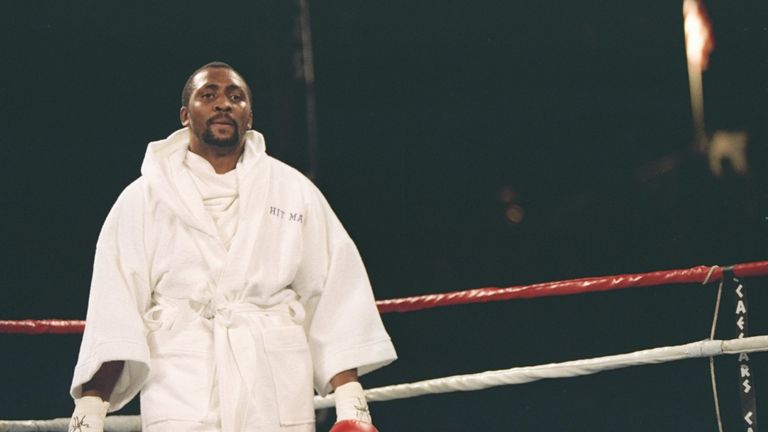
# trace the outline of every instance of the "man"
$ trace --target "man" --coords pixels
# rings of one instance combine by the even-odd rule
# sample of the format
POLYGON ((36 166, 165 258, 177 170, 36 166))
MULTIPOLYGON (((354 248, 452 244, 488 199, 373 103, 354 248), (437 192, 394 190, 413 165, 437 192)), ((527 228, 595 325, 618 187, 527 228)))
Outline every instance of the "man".
POLYGON ((71 389, 76 405, 70 431, 101 432, 106 412, 120 409, 141 390, 142 431, 225 432, 314 432, 313 388, 322 395, 335 390, 337 418, 333 432, 374 431, 358 376, 389 363, 397 356, 379 317, 363 264, 355 247, 320 192, 300 173, 267 155, 262 135, 252 130, 251 91, 242 77, 227 64, 216 62, 201 67, 190 76, 183 90, 180 117, 183 128, 162 141, 150 142, 142 167, 142 176, 123 191, 104 223, 97 245, 85 331, 71 389))

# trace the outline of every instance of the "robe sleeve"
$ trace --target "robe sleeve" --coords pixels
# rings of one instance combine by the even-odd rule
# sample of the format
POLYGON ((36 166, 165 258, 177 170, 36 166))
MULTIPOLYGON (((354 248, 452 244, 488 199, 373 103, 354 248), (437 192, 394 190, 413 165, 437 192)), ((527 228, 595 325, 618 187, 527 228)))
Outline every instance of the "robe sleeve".
POLYGON ((305 223, 302 262, 294 286, 302 297, 306 299, 307 315, 306 327, 314 368, 314 386, 319 394, 324 395, 331 391, 330 381, 333 376, 345 370, 356 369, 362 375, 388 364, 397 358, 393 344, 383 325, 363 262, 355 245, 320 192, 312 186, 312 196, 309 201, 305 223))
POLYGON ((120 196, 107 217, 100 233, 96 248, 85 329, 70 391, 72 398, 79 398, 82 393, 82 385, 90 380, 105 361, 125 360, 125 366, 110 398, 110 412, 120 409, 136 395, 147 379, 150 367, 149 350, 145 334, 142 315, 149 301, 148 271, 143 230, 143 219, 144 197, 140 182, 134 182, 120 196))

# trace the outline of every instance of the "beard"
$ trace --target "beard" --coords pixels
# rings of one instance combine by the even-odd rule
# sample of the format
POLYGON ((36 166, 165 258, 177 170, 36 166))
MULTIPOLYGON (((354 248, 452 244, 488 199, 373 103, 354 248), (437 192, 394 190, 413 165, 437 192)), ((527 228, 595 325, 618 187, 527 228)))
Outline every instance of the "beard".
POLYGON ((239 143, 240 139, 240 133, 239 129, 235 126, 232 133, 229 137, 219 137, 215 136, 212 130, 211 125, 208 125, 203 134, 201 138, 203 142, 213 147, 226 148, 230 148, 234 147, 239 143))

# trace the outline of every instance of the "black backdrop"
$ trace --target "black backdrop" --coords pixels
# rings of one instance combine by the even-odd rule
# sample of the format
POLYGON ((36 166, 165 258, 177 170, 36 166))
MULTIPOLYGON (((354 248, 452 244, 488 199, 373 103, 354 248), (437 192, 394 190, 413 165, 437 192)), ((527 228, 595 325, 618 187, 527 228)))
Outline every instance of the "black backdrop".
MULTIPOLYGON (((692 130, 679 2, 642 2, 366 1, 335 0, 311 3, 317 88, 319 140, 317 180, 360 248, 379 299, 484 286, 502 286, 578 277, 765 259, 765 173, 768 88, 768 6, 759 0, 707 1, 717 39, 711 67, 704 77, 708 129, 738 129, 750 132, 750 175, 713 177, 704 156, 691 151, 692 130), (524 210, 522 222, 512 223, 505 218, 505 195, 524 210)), ((254 89, 255 127, 265 132, 269 152, 305 171, 308 166, 302 81, 296 74, 296 3, 284 0, 240 2, 136 2, 35 1, 0 3, 2 161, 4 254, 0 298, 3 318, 84 318, 93 247, 101 223, 120 190, 137 176, 146 143, 178 129, 179 93, 189 72, 210 60, 225 60, 240 70, 254 89)), ((450 308, 384 317, 402 358, 363 381, 368 387, 456 374, 606 355, 703 339, 708 333, 714 291, 709 287, 683 286, 450 308)), ((622 370, 586 377, 373 404, 373 415, 382 430, 569 430, 716 430, 705 359, 622 370)), ((2 380, 0 419, 47 418, 70 415, 67 390, 79 343, 77 336, 4 336, 0 337, 2 380)), ((753 282, 752 332, 768 331, 764 281, 753 282)), ((735 413, 735 369, 719 359, 726 415, 735 413)), ((760 393, 768 368, 757 369, 759 410, 768 413, 760 393)))

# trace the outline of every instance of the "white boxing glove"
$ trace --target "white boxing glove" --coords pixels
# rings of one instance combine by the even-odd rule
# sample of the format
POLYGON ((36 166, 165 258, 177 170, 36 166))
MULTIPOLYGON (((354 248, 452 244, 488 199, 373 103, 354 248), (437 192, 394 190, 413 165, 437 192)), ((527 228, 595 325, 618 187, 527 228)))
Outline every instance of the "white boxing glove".
POLYGON ((105 419, 109 406, 109 402, 104 402, 101 398, 94 396, 86 396, 75 400, 75 408, 70 423, 69 432, 103 432, 105 419))

